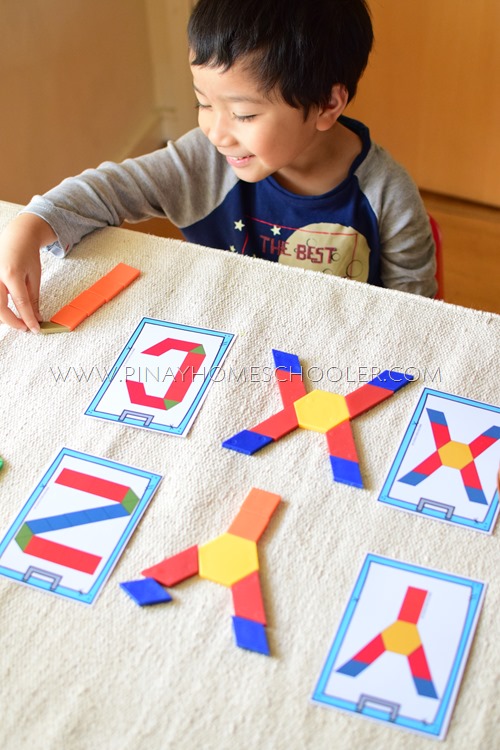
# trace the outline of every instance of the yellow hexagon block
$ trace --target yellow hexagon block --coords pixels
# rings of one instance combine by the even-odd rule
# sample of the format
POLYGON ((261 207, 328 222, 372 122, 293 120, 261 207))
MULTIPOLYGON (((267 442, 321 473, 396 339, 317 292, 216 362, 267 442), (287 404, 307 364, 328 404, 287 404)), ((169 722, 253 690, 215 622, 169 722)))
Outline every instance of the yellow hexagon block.
POLYGON ((461 470, 463 468, 474 460, 470 447, 468 445, 454 441, 451 441, 437 450, 443 464, 443 465, 461 470))
POLYGON ((345 398, 341 395, 319 390, 314 390, 294 402, 294 404, 300 428, 325 433, 334 427, 350 418, 345 398))
POLYGON ((255 542, 229 533, 226 533, 198 548, 199 562, 199 576, 228 587, 255 571, 259 569, 257 546, 255 542))
POLYGON ((421 645, 421 639, 415 624, 402 621, 396 621, 395 623, 383 631, 381 635, 386 649, 389 651, 408 656, 421 645))

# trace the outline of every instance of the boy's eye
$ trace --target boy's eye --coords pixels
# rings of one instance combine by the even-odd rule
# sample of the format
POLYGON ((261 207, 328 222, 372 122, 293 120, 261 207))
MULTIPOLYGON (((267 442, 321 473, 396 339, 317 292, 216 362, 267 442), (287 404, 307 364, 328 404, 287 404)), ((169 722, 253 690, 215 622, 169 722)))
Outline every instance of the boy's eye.
POLYGON ((207 104, 203 104, 199 102, 196 102, 195 105, 195 109, 201 110, 204 109, 209 109, 210 107, 211 106, 207 104))
POLYGON ((244 122, 253 120, 256 116, 257 115, 237 115, 233 113, 234 118, 240 122, 244 122))

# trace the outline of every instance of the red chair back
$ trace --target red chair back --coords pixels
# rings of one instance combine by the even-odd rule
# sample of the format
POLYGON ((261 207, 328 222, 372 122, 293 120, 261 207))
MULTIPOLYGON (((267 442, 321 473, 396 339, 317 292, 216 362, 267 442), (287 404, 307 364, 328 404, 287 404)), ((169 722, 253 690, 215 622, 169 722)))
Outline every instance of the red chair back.
POLYGON ((435 277, 438 285, 438 288, 435 297, 437 299, 444 299, 444 275, 443 268, 442 245, 442 235, 440 227, 437 221, 429 214, 429 218, 436 249, 436 273, 435 277))

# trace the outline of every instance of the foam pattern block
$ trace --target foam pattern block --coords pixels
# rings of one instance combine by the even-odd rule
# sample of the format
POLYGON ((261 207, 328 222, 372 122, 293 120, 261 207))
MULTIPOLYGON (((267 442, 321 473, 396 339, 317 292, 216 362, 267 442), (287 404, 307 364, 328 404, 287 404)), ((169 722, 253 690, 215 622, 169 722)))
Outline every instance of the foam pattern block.
POLYGON ((260 623, 241 617, 233 616, 233 629, 235 637, 236 645, 241 648, 269 656, 270 652, 265 627, 260 623))
POLYGON ((172 597, 161 585, 151 578, 145 578, 137 580, 120 583, 120 587, 140 606, 147 606, 171 601, 172 597))
POLYGON ((166 559, 161 562, 142 571, 142 575, 153 578, 158 582, 166 586, 173 586, 199 573, 199 565, 198 546, 194 545, 181 552, 166 559))
MULTIPOLYGON (((50 322, 62 325, 71 331, 103 305, 117 295, 136 278, 140 275, 140 271, 123 263, 119 263, 118 265, 87 289, 81 293, 71 302, 60 310, 51 318, 50 322)), ((53 329, 49 332, 58 332, 53 329)))
POLYGON ((222 443, 222 447, 247 455, 252 455, 273 441, 272 438, 247 430, 243 430, 222 443))

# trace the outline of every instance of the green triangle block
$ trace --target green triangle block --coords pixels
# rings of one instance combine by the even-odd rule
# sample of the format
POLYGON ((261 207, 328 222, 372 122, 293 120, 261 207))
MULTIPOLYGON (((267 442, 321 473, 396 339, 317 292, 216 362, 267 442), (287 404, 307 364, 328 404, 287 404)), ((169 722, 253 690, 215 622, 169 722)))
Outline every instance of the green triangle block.
POLYGON ((133 512, 139 501, 138 497, 130 488, 123 500, 121 504, 130 515, 133 512))
POLYGON ((191 351, 190 353, 194 353, 201 354, 205 355, 206 353, 204 348, 203 345, 199 345, 199 346, 192 350, 191 351))
POLYGON ((165 400, 167 399, 164 400, 165 408, 167 410, 174 407, 175 406, 180 403, 180 402, 173 400, 165 400))
POLYGON ((15 539, 21 549, 24 551, 33 537, 34 535, 27 523, 24 523, 20 530, 16 536, 15 539))

